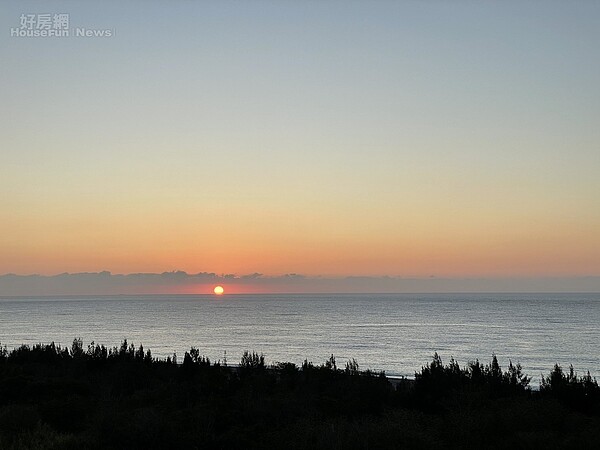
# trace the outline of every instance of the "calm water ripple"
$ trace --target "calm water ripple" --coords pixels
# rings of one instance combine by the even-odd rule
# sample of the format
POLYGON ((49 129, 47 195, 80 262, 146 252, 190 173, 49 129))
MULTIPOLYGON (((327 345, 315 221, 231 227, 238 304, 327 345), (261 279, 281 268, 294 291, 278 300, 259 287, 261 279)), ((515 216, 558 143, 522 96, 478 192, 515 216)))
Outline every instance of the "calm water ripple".
POLYGON ((175 352, 181 356, 193 344, 213 360, 222 359, 225 351, 230 362, 237 362, 245 349, 263 352, 268 362, 289 361, 301 363, 305 358, 320 364, 333 352, 342 366, 348 358, 356 358, 362 368, 384 370, 391 375, 413 375, 437 350, 446 362, 453 355, 462 365, 477 358, 486 362, 496 353, 502 366, 506 366, 509 359, 522 364, 526 372, 538 381, 540 373, 549 371, 556 362, 565 366, 572 363, 578 372, 590 371, 594 376, 600 376, 598 345, 600 341, 600 294, 397 294, 393 295, 308 295, 152 296, 0 298, 0 342, 10 348, 23 344, 54 342, 69 346, 74 337, 81 337, 87 345, 91 340, 110 346, 118 345, 123 338, 152 350, 155 356, 165 357, 175 352))

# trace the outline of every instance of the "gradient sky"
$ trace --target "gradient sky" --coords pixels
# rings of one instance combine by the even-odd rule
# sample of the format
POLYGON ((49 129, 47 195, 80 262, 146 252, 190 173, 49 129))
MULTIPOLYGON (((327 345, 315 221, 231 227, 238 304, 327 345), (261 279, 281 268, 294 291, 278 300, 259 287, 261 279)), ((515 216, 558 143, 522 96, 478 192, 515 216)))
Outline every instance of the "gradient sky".
POLYGON ((110 270, 115 273, 175 271, 272 274, 475 277, 600 276, 600 2, 311 2, 57 2, 20 0, 0 3, 0 273, 51 273, 110 270), (70 13, 71 26, 115 30, 111 38, 14 38, 9 32, 22 13, 70 13))

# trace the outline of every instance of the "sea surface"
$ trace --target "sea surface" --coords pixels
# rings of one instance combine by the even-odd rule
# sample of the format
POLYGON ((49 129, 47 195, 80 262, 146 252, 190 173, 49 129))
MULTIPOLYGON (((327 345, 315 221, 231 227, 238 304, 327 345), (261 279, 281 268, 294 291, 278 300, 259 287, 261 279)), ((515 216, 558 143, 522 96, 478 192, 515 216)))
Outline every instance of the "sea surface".
POLYGON ((452 355, 462 365, 474 360, 489 362, 493 353, 497 355, 501 366, 519 362, 535 383, 557 363, 567 367, 572 364, 580 375, 587 371, 600 378, 600 294, 454 294, 258 295, 196 295, 0 298, 0 343, 11 349, 18 345, 53 342, 69 347, 75 337, 82 337, 85 346, 92 341, 111 347, 118 346, 123 339, 151 350, 154 356, 163 357, 176 353, 181 361, 185 351, 193 345, 212 360, 226 360, 230 364, 238 363, 244 350, 263 352, 267 362, 288 361, 300 364, 306 359, 320 365, 333 353, 342 368, 348 359, 355 358, 362 369, 385 370, 388 376, 412 376, 438 352, 446 363, 452 355))

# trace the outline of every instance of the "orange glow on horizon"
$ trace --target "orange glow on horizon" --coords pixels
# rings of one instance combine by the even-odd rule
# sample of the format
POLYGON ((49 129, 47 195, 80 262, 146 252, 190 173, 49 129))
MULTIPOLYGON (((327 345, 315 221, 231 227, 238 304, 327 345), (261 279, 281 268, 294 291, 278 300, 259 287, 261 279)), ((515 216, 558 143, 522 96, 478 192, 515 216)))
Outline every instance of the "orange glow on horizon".
MULTIPOLYGON (((248 211, 247 206, 231 205, 225 222, 198 215, 195 208, 180 209, 176 204, 166 204, 167 213, 145 210, 143 202, 135 215, 121 210, 99 212, 84 204, 76 212, 67 211, 57 215, 41 206, 33 205, 26 210, 16 208, 3 222, 4 232, 0 239, 0 274, 6 273, 51 275, 66 272, 158 273, 176 269, 189 273, 208 272, 243 275, 259 272, 267 276, 294 273, 310 276, 389 276, 420 277, 575 276, 595 274, 600 270, 600 237, 597 232, 599 221, 593 214, 578 221, 561 218, 577 216, 577 211, 562 212, 560 218, 548 204, 542 211, 517 211, 498 207, 492 210, 466 205, 450 211, 434 202, 425 202, 400 214, 391 214, 392 208, 380 210, 371 205, 370 214, 356 215, 356 209, 346 210, 343 203, 330 210, 318 205, 301 215, 293 215, 276 207, 248 211), (178 233, 172 233, 173 220, 178 223, 178 233)), ((228 294, 260 290, 249 282, 249 287, 228 286, 228 294)), ((202 292, 210 293, 214 286, 202 288, 202 292)), ((218 216, 226 213, 215 207, 218 216)))

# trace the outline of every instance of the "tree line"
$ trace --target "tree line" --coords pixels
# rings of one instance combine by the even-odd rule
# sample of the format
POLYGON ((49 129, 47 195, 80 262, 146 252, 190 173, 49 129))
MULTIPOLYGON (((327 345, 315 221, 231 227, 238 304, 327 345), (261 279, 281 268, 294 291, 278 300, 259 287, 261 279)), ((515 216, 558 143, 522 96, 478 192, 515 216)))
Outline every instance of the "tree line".
POLYGON ((175 354, 166 358, 154 358, 151 351, 124 341, 113 348, 76 339, 69 348, 51 344, 23 345, 11 350, 0 346, 0 448, 15 449, 28 448, 128 448, 365 448, 530 448, 544 445, 550 448, 587 447, 600 441, 600 387, 591 374, 577 375, 572 366, 565 370, 559 365, 541 379, 539 390, 531 389, 531 379, 518 364, 511 363, 503 370, 494 354, 487 364, 475 361, 461 367, 453 358, 446 365, 437 354, 410 379, 391 380, 382 372, 362 370, 354 358, 339 365, 333 354, 320 365, 305 360, 300 366, 290 362, 266 363, 264 355, 253 351, 244 352, 238 364, 230 366, 224 361, 212 361, 193 346, 180 361, 175 354))

